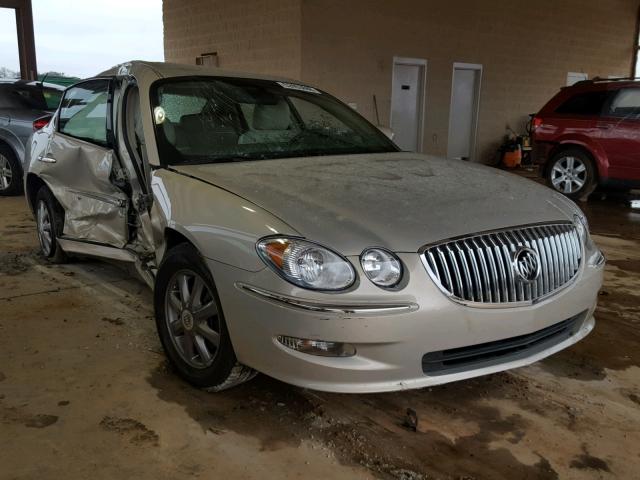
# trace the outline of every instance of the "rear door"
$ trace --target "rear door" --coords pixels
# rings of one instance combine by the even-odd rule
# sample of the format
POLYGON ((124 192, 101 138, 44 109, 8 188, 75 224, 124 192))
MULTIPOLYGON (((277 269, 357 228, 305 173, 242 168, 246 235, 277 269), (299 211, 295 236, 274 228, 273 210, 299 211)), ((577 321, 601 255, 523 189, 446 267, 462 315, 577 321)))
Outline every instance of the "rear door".
POLYGON ((609 177, 616 179, 640 180, 640 87, 629 87, 618 90, 609 103, 602 118, 598 121, 599 133, 599 141, 609 160, 609 177))
POLYGON ((66 212, 63 234, 66 238, 118 247, 124 247, 128 241, 128 197, 118 185, 124 185, 117 156, 113 148, 114 144, 112 123, 114 83, 112 79, 93 79, 73 86, 65 92, 46 151, 36 159, 40 175, 47 183, 66 212))

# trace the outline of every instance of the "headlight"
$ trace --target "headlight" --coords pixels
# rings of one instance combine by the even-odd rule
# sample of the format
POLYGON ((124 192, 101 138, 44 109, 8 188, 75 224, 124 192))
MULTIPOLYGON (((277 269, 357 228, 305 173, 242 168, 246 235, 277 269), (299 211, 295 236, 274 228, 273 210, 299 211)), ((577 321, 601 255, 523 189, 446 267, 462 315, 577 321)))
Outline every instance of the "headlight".
POLYGON ((582 241, 585 246, 586 250, 591 250, 595 248, 595 244, 591 238, 588 221, 584 214, 575 214, 574 217, 574 224, 582 241))
POLYGON ((589 226, 586 216, 583 214, 576 214, 574 217, 574 221, 580 237, 585 247, 585 252, 592 252, 590 256, 586 259, 589 266, 600 267, 607 261, 601 250, 597 246, 590 235, 589 226))
POLYGON ((382 249, 376 248, 369 248, 364 251, 360 258, 362 268, 366 276, 375 284, 384 288, 390 288, 396 286, 400 281, 402 277, 402 265, 399 259, 392 253, 382 249))
POLYGON ((342 290, 348 288, 354 283, 356 276, 352 265, 344 258, 338 254, 324 247, 302 239, 282 237, 269 237, 258 241, 257 250, 262 259, 280 275, 286 280, 300 287, 316 290, 342 290))

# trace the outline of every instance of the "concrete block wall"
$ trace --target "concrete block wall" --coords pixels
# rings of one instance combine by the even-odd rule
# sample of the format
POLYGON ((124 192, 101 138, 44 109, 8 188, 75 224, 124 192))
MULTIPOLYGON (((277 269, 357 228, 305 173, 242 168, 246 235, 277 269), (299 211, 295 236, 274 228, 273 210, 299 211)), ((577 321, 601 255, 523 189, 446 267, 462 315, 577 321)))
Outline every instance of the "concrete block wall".
POLYGON ((220 67, 226 69, 259 73, 281 75, 294 78, 300 78, 301 56, 301 4, 299 0, 163 0, 163 12, 165 59, 169 62, 195 64, 196 57, 204 53, 217 52, 220 67))
POLYGON ((528 113, 535 113, 565 84, 568 71, 585 72, 590 76, 630 76, 639 1, 635 0, 538 0, 500 0, 484 1, 462 0, 405 0, 399 1, 377 0, 304 0, 302 14, 302 78, 335 94, 345 101, 357 103, 360 112, 374 120, 373 95, 377 96, 381 122, 388 124, 391 99, 393 56, 427 59, 426 111, 423 151, 446 156, 453 62, 483 64, 483 72, 479 116, 476 160, 486 162, 492 160, 508 126, 522 132, 528 113))

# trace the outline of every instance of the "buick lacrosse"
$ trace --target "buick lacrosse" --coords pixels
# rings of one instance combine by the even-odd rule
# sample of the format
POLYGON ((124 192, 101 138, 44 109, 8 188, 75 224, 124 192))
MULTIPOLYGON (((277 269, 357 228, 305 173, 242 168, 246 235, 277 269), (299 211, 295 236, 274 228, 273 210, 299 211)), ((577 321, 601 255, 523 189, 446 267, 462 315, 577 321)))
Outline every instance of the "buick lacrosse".
POLYGON ((578 342, 593 329, 597 294, 602 282, 604 258, 590 237, 586 218, 573 202, 543 186, 485 166, 400 151, 387 136, 352 109, 321 90, 294 81, 181 65, 131 61, 66 89, 59 108, 45 128, 33 134, 28 147, 27 200, 35 216, 42 254, 53 262, 64 262, 68 255, 87 255, 131 263, 154 291, 157 330, 167 356, 179 375, 197 387, 214 391, 231 387, 261 372, 293 385, 334 392, 371 392, 418 388, 482 375, 529 364, 578 342))

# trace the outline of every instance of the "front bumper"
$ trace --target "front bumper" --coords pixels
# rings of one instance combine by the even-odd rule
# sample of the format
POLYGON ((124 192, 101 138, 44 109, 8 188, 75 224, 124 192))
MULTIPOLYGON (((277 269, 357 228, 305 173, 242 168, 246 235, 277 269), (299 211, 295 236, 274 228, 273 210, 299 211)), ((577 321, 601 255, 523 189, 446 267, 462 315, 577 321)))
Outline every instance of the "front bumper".
MULTIPOLYGON (((567 347, 585 337, 593 328, 597 293, 602 283, 602 265, 590 266, 584 262, 573 284, 537 305, 511 308, 485 308, 469 307, 452 302, 431 281, 417 254, 400 254, 410 276, 406 288, 396 292, 386 291, 373 286, 359 270, 360 281, 351 291, 334 294, 319 293, 301 289, 287 283, 268 269, 251 273, 208 259, 208 263, 215 279, 234 348, 239 361, 263 373, 288 383, 317 390, 351 393, 376 392, 418 388, 470 378, 530 364, 567 347), (530 335, 573 317, 577 319, 571 334, 559 340, 516 356, 508 356, 501 361, 455 369, 451 373, 425 374, 423 358, 426 354, 530 335), (282 345, 275 339, 281 335, 300 338, 348 343, 354 345, 357 353, 350 357, 321 357, 298 352, 282 345)), ((358 270, 357 259, 350 259, 358 270)))

